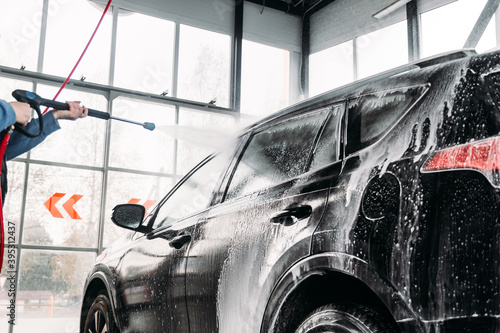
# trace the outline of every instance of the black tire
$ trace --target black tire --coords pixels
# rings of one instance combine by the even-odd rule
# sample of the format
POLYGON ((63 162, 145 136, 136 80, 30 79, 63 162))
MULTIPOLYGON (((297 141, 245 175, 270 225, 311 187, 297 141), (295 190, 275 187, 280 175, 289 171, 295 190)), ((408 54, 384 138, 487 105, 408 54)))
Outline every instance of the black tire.
POLYGON ((117 333, 118 331, 115 324, 112 312, 111 304, 109 298, 103 294, 99 294, 96 298, 90 308, 87 315, 85 322, 84 329, 83 333, 117 333))
POLYGON ((395 333, 399 332, 394 323, 385 318, 376 311, 370 308, 364 306, 349 304, 335 305, 337 304, 330 304, 321 307, 312 312, 301 324, 295 333, 378 333, 395 333))

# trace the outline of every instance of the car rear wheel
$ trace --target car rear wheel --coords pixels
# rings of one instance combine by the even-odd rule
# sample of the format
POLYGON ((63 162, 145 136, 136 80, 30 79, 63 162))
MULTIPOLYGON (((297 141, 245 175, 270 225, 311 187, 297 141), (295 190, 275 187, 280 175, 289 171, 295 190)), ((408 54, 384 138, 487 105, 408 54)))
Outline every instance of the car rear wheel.
POLYGON ((99 294, 96 298, 90 308, 86 318, 84 329, 83 333, 116 333, 117 331, 114 321, 112 312, 111 308, 111 304, 108 297, 103 294, 99 294))
POLYGON ((386 319, 376 311, 368 307, 358 305, 346 304, 339 305, 335 304, 331 304, 321 307, 312 312, 301 324, 295 333, 372 333, 377 332, 394 333, 398 332, 395 324, 386 319))

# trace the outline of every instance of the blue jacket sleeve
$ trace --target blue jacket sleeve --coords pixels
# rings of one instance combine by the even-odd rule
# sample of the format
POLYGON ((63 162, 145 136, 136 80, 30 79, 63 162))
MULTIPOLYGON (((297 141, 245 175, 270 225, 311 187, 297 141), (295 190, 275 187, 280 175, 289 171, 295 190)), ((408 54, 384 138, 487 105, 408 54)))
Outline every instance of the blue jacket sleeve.
POLYGON ((13 108, 12 107, 9 103, 3 100, 0 100, 0 131, 15 123, 16 121, 16 115, 13 108))
MULTIPOLYGON (((11 136, 6 151, 6 156, 7 160, 10 160, 20 155, 21 155, 35 147, 39 144, 46 139, 47 136, 61 128, 58 122, 54 117, 53 112, 49 112, 42 116, 43 118, 44 129, 41 135, 35 138, 30 138, 20 133, 21 132, 14 131, 11 136)), ((30 121, 25 128, 29 133, 33 133, 38 132, 38 126, 39 120, 36 118, 30 121)))

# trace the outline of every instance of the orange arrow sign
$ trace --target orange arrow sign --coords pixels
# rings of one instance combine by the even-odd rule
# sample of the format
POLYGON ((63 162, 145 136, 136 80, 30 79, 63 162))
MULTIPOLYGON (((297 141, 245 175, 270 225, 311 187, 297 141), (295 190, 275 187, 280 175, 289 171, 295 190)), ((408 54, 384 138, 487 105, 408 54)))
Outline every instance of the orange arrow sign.
POLYGON ((64 197, 65 193, 55 193, 52 197, 47 200, 44 204, 52 215, 56 218, 63 218, 63 216, 55 206, 56 203, 63 197, 64 197))
MULTIPOLYGON (((146 215, 148 214, 148 210, 156 203, 156 200, 146 200, 143 205, 146 209, 146 215)), ((137 198, 131 198, 128 203, 131 204, 137 204, 142 200, 137 198)))
POLYGON ((63 207, 72 219, 78 219, 80 220, 81 218, 74 209, 73 206, 84 196, 75 194, 67 201, 62 205, 63 207))
MULTIPOLYGON (((66 195, 66 193, 55 193, 52 197, 47 200, 44 204, 54 218, 64 218, 60 211, 55 206, 58 201, 66 195)), ((82 219, 78 214, 73 207, 84 195, 79 195, 75 194, 62 205, 62 206, 69 215, 71 219, 82 219)))

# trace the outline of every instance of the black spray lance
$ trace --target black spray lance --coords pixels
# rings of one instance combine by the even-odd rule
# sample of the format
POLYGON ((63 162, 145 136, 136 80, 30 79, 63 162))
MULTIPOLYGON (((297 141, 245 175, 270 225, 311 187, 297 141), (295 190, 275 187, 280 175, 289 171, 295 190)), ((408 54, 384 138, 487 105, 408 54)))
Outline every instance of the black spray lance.
MULTIPOLYGON (((34 93, 23 90, 15 90, 12 94, 14 98, 18 101, 27 103, 38 113, 38 117, 41 119, 40 105, 49 107, 60 110, 69 110, 69 105, 66 103, 59 102, 48 99, 45 99, 34 93)), ((139 125, 148 130, 153 131, 155 128, 155 124, 150 122, 146 122, 142 123, 133 121, 130 120, 112 116, 109 113, 88 108, 88 116, 89 116, 106 120, 111 119, 139 125)), ((40 135, 43 130, 43 125, 40 125, 40 135)), ((19 130, 25 134, 21 127, 17 127, 17 130, 19 130)), ((28 136, 32 136, 32 135, 28 133, 28 136)))

